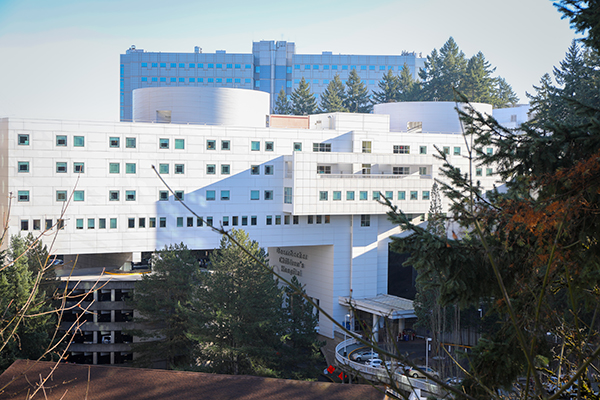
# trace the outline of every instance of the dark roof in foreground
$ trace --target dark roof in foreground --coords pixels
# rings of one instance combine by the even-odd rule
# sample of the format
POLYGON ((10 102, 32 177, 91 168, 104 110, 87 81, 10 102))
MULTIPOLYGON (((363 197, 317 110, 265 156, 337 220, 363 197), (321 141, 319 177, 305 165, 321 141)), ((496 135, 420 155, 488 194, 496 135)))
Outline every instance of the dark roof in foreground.
MULTIPOLYGON (((39 390, 34 399, 63 400, 114 400, 118 399, 139 400, 171 400, 201 399, 205 400, 230 399, 248 400, 271 399, 284 399, 303 400, 314 399, 341 400, 356 399, 367 400, 384 398, 384 394, 370 385, 342 384, 289 380, 248 376, 237 376, 177 371, 93 365, 84 365, 60 363, 43 386, 43 390, 39 390)), ((39 386, 41 379, 49 375, 56 364, 51 362, 38 362, 26 360, 16 360, 0 377, 0 388, 15 378, 13 382, 0 392, 0 399, 24 399, 39 386)))

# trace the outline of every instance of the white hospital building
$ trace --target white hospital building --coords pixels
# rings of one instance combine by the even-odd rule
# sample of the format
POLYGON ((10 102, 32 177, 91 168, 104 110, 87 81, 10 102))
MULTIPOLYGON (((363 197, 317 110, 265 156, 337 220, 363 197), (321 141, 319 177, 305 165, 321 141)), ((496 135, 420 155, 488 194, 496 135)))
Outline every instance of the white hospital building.
MULTIPOLYGON (((188 87, 141 88, 133 91, 133 122, 104 122, 0 118, 0 168, 2 216, 9 214, 9 235, 45 232, 44 240, 49 246, 56 230, 61 229, 51 250, 68 262, 79 256, 78 267, 118 267, 129 261, 139 262, 151 252, 173 243, 183 242, 191 249, 209 251, 219 246, 220 237, 207 224, 244 229, 268 251, 271 265, 285 276, 296 275, 311 296, 340 323, 348 312, 345 299, 352 298, 361 312, 377 326, 380 315, 399 321, 413 316, 412 303, 388 295, 388 238, 400 231, 386 219, 386 208, 375 200, 380 193, 406 213, 418 217, 428 212, 432 186, 441 166, 434 146, 449 154, 450 161, 468 172, 465 144, 454 103, 390 103, 375 106, 373 114, 334 113, 305 116, 269 116, 269 93, 233 88, 188 87), (197 219, 179 203, 158 178, 153 165, 176 194, 203 219, 197 219)), ((473 172, 486 189, 491 189, 498 179, 492 168, 476 167, 473 172)), ((334 338, 334 325, 320 315, 320 334, 334 338)), ((490 104, 474 104, 481 112, 493 113, 490 104)))

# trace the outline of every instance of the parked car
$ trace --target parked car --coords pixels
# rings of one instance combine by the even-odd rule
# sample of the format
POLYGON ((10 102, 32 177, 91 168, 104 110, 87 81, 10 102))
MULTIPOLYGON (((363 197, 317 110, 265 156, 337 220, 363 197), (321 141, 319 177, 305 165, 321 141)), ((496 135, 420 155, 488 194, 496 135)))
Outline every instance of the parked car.
POLYGON ((382 360, 377 358, 372 358, 374 359, 371 359, 365 363, 368 366, 376 368, 381 368, 383 364, 383 362, 382 360))
POLYGON ((378 353, 376 353, 371 350, 367 350, 367 351, 360 352, 355 355, 354 359, 359 362, 366 361, 364 360, 374 359, 379 357, 378 353))
POLYGON ((415 378, 426 378, 426 377, 422 371, 426 371, 430 376, 433 376, 439 379, 439 373, 431 368, 429 367, 422 366, 418 366, 418 369, 412 368, 411 368, 406 371, 406 375, 415 378))

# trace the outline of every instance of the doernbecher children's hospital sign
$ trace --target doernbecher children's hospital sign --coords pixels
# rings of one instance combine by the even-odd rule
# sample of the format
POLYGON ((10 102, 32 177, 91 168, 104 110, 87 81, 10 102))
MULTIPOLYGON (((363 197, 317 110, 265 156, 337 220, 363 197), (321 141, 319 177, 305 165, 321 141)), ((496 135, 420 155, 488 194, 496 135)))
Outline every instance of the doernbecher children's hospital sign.
POLYGON ((281 248, 277 248, 277 252, 280 256, 278 261, 281 265, 281 271, 289 274, 298 276, 302 277, 303 270, 305 267, 303 260, 307 260, 308 256, 300 251, 286 250, 282 250, 281 248))

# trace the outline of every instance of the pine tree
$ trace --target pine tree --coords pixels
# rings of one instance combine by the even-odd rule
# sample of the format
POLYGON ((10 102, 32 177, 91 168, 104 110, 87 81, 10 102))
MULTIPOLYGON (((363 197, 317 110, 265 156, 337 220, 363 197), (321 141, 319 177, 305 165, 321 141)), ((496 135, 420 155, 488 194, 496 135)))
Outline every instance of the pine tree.
POLYGON ((481 51, 468 60, 464 76, 461 80, 458 90, 463 95, 471 102, 492 103, 494 95, 494 80, 492 74, 496 68, 491 68, 491 64, 486 59, 481 51))
POLYGON ((345 89, 343 84, 337 73, 329 83, 327 87, 323 93, 320 98, 320 108, 321 112, 325 113, 342 112, 349 112, 344 106, 345 96, 345 89))
POLYGON ((273 113, 279 115, 287 115, 291 114, 291 107, 284 89, 282 88, 279 93, 275 103, 275 107, 274 108, 273 113))
POLYGON ((294 115, 308 115, 313 114, 317 112, 317 104, 316 99, 313 93, 311 92, 309 83, 302 77, 297 88, 293 92, 290 97, 291 107, 291 113, 294 115))
POLYGON ((423 81, 422 86, 422 95, 421 99, 424 101, 455 101, 454 90, 459 88, 467 67, 467 61, 464 54, 460 49, 452 37, 451 36, 438 52, 435 48, 425 63, 424 68, 420 70, 419 75, 423 81))
POLYGON ((389 69, 387 73, 383 75, 383 76, 380 82, 379 80, 378 87, 382 90, 373 92, 373 96, 372 100, 373 104, 379 104, 384 103, 395 102, 399 101, 400 93, 400 81, 398 76, 393 74, 392 69, 389 69))
POLYGON ((513 91, 512 87, 502 77, 498 77, 494 79, 495 84, 494 93, 491 103, 495 108, 503 108, 515 106, 519 101, 517 94, 513 91))
POLYGON ((398 82, 399 92, 398 101, 418 101, 420 97, 420 87, 419 82, 415 80, 406 62, 401 69, 400 74, 398 78, 398 82))
POLYGON ((356 113, 368 113, 372 110, 372 105, 369 97, 368 90, 365 84, 363 83, 355 69, 352 69, 346 82, 347 87, 346 92, 345 106, 349 112, 356 113))

